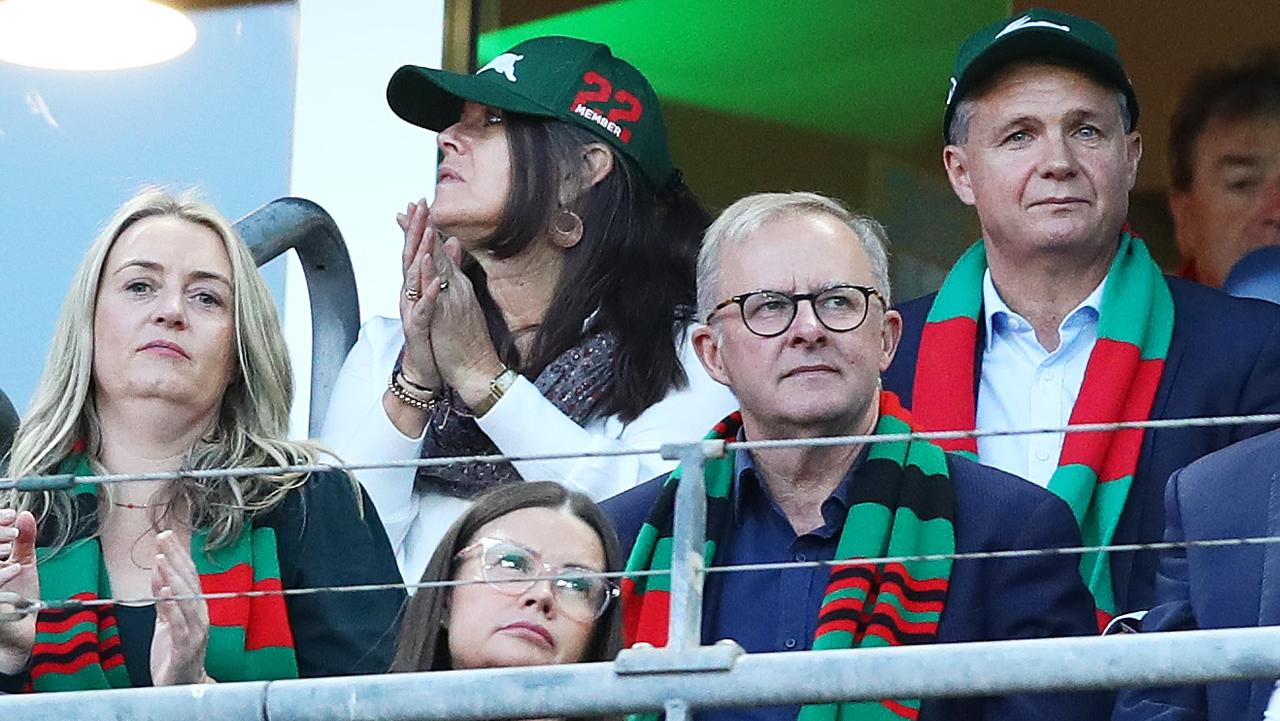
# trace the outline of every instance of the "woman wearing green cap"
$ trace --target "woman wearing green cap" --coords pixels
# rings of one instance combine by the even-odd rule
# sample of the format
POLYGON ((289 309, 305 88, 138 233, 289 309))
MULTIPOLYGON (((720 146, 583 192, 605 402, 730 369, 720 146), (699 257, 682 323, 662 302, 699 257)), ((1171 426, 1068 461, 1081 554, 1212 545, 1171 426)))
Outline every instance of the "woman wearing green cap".
MULTIPOLYGON (((399 319, 376 319, 366 325, 337 382, 321 436, 348 462, 491 454, 571 453, 655 447, 665 442, 694 440, 737 405, 729 392, 706 376, 685 333, 695 302, 694 261, 708 218, 673 166, 657 96, 642 74, 601 45, 563 37, 543 37, 520 43, 470 76, 408 65, 395 72, 387 89, 390 107, 406 121, 437 132, 440 158, 434 202, 410 203, 398 220, 405 236, 399 319)), ((359 475, 384 520, 406 579, 417 581, 439 540, 471 498, 502 483, 552 479, 600 500, 669 470, 673 464, 652 454, 369 471, 359 475)))

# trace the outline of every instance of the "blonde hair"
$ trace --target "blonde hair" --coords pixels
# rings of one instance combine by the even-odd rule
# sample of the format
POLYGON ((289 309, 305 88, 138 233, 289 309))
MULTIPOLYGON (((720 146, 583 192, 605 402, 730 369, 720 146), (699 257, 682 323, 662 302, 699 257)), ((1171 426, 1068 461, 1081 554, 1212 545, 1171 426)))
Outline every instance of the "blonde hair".
MULTIPOLYGON (((291 369, 275 306, 249 249, 226 218, 191 192, 174 196, 159 188, 144 189, 124 204, 95 239, 76 272, 56 326, 45 368, 30 406, 15 435, 8 470, 13 478, 53 473, 67 456, 82 448, 93 460, 102 438, 93 393, 94 315, 100 278, 111 247, 126 229, 146 217, 177 217, 212 230, 222 241, 231 265, 237 369, 223 397, 214 427, 193 446, 183 463, 183 470, 314 464, 321 451, 310 443, 285 440, 293 389, 291 369)), ((228 545, 240 535, 251 516, 273 509, 306 480, 306 474, 280 473, 245 477, 209 479, 182 478, 173 483, 173 508, 190 508, 193 527, 209 529, 208 549, 228 545)), ((69 490, 29 492, 0 491, 0 506, 32 511, 42 525, 50 521, 55 535, 54 550, 67 543, 80 513, 69 490)), ((106 484, 101 495, 110 500, 113 486, 106 484)))

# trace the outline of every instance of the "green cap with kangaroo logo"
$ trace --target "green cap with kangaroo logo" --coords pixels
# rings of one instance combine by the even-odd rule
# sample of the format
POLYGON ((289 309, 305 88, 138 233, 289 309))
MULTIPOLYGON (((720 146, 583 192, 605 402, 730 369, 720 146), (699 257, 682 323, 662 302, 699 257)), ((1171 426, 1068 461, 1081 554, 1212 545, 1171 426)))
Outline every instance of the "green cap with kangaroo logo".
POLYGON ((1136 127, 1139 111, 1136 95, 1118 54, 1115 40, 1105 27, 1093 21, 1058 11, 1033 8, 1012 19, 1003 19, 984 27, 971 35, 962 45, 956 58, 947 96, 943 127, 944 138, 949 130, 956 106, 962 99, 998 71, 1016 61, 1041 58, 1063 60, 1078 66, 1125 94, 1129 112, 1129 130, 1136 127))
POLYGON ((590 130, 634 162, 658 190, 679 181, 679 173, 675 170, 667 141, 667 133, 656 93, 641 73, 629 63, 615 57, 608 46, 568 37, 553 36, 528 39, 496 57, 472 75, 410 65, 403 66, 393 74, 387 89, 388 104, 399 117, 411 123, 438 132, 458 121, 465 100, 506 111, 556 119, 590 130))

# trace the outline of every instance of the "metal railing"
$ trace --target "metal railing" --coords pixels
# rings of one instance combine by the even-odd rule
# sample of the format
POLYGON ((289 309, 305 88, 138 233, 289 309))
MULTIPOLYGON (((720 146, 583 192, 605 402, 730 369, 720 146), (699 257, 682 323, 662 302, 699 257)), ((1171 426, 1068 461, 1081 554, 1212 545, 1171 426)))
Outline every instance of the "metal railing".
POLYGON ((312 343, 309 432, 313 438, 319 435, 320 425, 339 371, 358 334, 360 320, 356 282, 349 254, 340 231, 331 216, 315 202, 299 198, 287 197, 272 201, 236 222, 235 227, 249 246, 258 265, 263 265, 290 250, 295 251, 302 266, 307 285, 311 309, 312 343))
MULTIPOLYGON (((887 648, 748 654, 732 641, 702 644, 702 585, 708 571, 703 553, 705 533, 705 462, 732 449, 882 441, 894 436, 731 443, 708 441, 663 445, 661 455, 684 464, 675 507, 668 646, 625 649, 613 662, 513 668, 13 696, 0 698, 0 718, 48 721, 70 718, 230 720, 309 721, 405 721, 569 717, 640 712, 665 712, 667 721, 688 721, 694 709, 903 698, 994 696, 1016 693, 1163 686, 1280 677, 1280 627, 925 645, 887 648)), ((1223 417, 1110 424, 1114 428, 1221 425, 1223 417)), ((387 462, 388 466, 447 462, 475 462, 475 457, 387 462)), ((1236 423, 1271 421, 1272 415, 1231 418, 1236 423)), ((4 479, 23 488, 41 479, 4 479)), ((1001 434, 1014 435, 1051 429, 1022 429, 1001 434)), ((1095 424, 1055 430, 1096 430, 1095 424)), ((63 483, 61 477, 47 477, 46 482, 63 483)), ((992 435, 971 430, 966 435, 992 435)))

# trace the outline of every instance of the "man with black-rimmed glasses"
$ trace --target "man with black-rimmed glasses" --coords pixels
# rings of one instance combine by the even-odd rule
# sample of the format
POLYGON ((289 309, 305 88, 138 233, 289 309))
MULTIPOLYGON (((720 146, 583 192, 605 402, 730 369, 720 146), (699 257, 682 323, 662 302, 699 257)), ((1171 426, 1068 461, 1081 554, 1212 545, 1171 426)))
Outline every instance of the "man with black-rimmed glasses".
MULTIPOLYGON (((742 408, 718 424, 709 435, 726 441, 799 440, 852 435, 884 437, 863 443, 735 450, 706 462, 708 562, 713 566, 796 561, 795 566, 709 575, 705 584, 704 642, 730 637, 752 653, 1080 635, 1094 630, 1093 604, 1070 555, 951 560, 956 553, 1077 546, 1081 540, 1068 506, 1050 493, 1014 476, 959 458, 926 441, 901 439, 912 423, 893 395, 880 391, 880 374, 894 357, 902 320, 891 308, 884 231, 873 219, 851 213, 835 200, 809 193, 752 195, 730 206, 708 230, 698 263, 699 310, 705 323, 694 331, 694 345, 710 376, 733 390, 742 408), (858 565, 857 558, 927 555, 931 559, 858 565)), ((1107 715, 1106 696, 1042 694, 972 699, 890 699, 858 704, 708 710, 697 714, 702 721, 751 718, 771 721, 869 718, 886 712, 920 720, 1093 719, 1107 715)), ((676 470, 668 478, 658 479, 604 502, 626 545, 631 545, 629 572, 669 568, 676 470)), ((661 575, 638 574, 623 581, 627 642, 665 643, 668 580, 661 575)))

